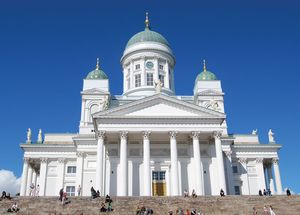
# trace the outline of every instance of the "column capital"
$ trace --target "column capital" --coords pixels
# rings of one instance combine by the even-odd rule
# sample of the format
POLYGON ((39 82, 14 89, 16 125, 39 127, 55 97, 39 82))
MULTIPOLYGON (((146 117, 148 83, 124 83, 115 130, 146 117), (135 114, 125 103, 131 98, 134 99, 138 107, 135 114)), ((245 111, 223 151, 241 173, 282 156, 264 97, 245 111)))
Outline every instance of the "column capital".
POLYGON ((120 131, 120 138, 123 139, 127 139, 128 135, 128 131, 120 131))
POLYGON ((272 158, 272 163, 274 164, 278 164, 279 162, 279 158, 272 158))
POLYGON ((105 131, 101 130, 100 129, 97 133, 97 137, 101 139, 104 139, 105 137, 105 131))
POLYGON ((80 151, 77 151, 76 154, 77 157, 84 157, 85 155, 85 153, 80 151))
POLYGON ((264 159, 262 158, 256 158, 256 163, 263 163, 264 159))
POLYGON ((202 132, 198 131, 193 131, 192 134, 192 138, 195 139, 199 139, 200 133, 202 132))
POLYGON ((30 159, 29 157, 23 157, 23 161, 26 163, 29 163, 30 159))
POLYGON ((43 157, 41 158, 40 159, 41 163, 47 163, 48 162, 48 158, 47 157, 43 157))
POLYGON ((176 139, 177 135, 178 132, 176 131, 171 131, 170 130, 169 135, 171 139, 176 139))
POLYGON ((143 139, 149 139, 150 135, 151 135, 151 131, 144 131, 142 132, 143 136, 143 139))
POLYGON ((222 131, 213 131, 213 134, 214 138, 219 139, 220 139, 222 135, 222 131))
POLYGON ((67 158, 58 158, 58 162, 61 164, 65 163, 66 159, 67 158))
POLYGON ((247 158, 238 158, 238 162, 242 164, 247 164, 248 160, 247 158))
POLYGON ((224 151, 224 152, 227 157, 231 157, 232 155, 232 151, 231 151, 227 150, 229 151, 224 151))

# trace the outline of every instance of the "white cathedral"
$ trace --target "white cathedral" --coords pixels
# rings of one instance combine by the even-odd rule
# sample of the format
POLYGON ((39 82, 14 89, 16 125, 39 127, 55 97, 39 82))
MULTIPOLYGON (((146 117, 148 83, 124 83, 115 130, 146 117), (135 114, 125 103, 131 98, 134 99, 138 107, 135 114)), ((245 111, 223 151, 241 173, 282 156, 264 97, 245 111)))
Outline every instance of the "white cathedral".
POLYGON ((21 144, 24 154, 24 159, 20 196, 27 196, 31 194, 30 185, 39 186, 39 196, 56 196, 62 187, 69 196, 77 196, 77 187, 81 186, 81 196, 90 196, 92 186, 102 195, 121 196, 180 196, 186 191, 191 193, 194 189, 197 195, 219 195, 221 188, 228 195, 257 195, 259 190, 270 189, 273 194, 282 194, 282 187, 278 162, 278 152, 281 146, 275 143, 272 131, 269 131, 269 144, 262 144, 259 140, 256 129, 250 134, 228 134, 224 106, 224 93, 221 87, 221 81, 211 72, 206 69, 205 62, 203 70, 195 79, 193 95, 176 95, 174 81, 175 58, 168 42, 162 35, 150 29, 148 17, 146 16, 145 29, 131 37, 126 46, 120 61, 123 69, 123 95, 111 95, 109 79, 97 62, 96 68, 87 75, 83 82, 80 124, 78 133, 52 133, 43 135, 40 129, 37 142, 33 142, 30 128, 28 129, 26 142, 21 144))

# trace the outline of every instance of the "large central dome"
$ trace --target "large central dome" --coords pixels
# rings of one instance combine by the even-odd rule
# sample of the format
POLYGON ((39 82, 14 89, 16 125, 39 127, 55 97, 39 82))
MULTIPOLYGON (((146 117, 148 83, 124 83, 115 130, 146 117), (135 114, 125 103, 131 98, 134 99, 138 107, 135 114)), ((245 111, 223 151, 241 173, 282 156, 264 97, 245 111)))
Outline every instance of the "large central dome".
POLYGON ((126 48, 128 48, 128 47, 141 42, 156 42, 164 45, 169 46, 169 44, 167 40, 160 34, 156 32, 151 30, 147 27, 146 26, 145 30, 138 33, 131 37, 130 39, 127 43, 126 48))

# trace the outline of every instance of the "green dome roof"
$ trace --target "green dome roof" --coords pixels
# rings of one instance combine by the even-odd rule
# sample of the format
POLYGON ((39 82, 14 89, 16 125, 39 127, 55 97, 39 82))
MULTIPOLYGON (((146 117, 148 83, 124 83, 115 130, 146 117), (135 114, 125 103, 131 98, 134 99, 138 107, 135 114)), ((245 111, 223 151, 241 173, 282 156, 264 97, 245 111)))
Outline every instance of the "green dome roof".
POLYGON ((167 40, 160 34, 154 31, 153 31, 146 27, 145 30, 138 33, 131 37, 129 41, 127 43, 126 48, 133 45, 137 43, 144 42, 155 42, 160 43, 164 45, 169 46, 169 44, 167 40))
POLYGON ((209 71, 204 71, 199 74, 198 75, 196 79, 196 81, 201 80, 201 81, 206 80, 210 81, 211 80, 216 80, 217 78, 214 73, 213 73, 209 71))
POLYGON ((86 79, 108 79, 107 75, 103 72, 105 71, 95 69, 95 70, 92 71, 87 75, 86 79))
POLYGON ((217 78, 215 74, 207 70, 206 71, 205 59, 204 61, 204 66, 203 71, 199 74, 198 75, 195 82, 200 81, 206 81, 217 80, 217 78))
POLYGON ((88 73, 87 77, 85 78, 88 79, 108 79, 108 78, 104 71, 100 69, 99 68, 99 59, 97 59, 96 69, 88 73))

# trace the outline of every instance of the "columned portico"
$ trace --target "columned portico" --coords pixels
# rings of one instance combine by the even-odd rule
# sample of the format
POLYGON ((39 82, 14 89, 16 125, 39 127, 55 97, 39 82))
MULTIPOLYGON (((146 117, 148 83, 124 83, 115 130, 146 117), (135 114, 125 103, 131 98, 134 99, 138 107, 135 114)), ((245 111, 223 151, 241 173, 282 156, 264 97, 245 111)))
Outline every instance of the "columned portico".
POLYGON ((195 176, 196 182, 196 186, 195 190, 197 194, 198 195, 202 195, 204 194, 203 189, 203 179, 201 161, 201 157, 199 139, 200 132, 198 132, 194 131, 193 133, 192 131, 193 143, 193 151, 195 163, 195 168, 196 178, 195 176))
POLYGON ((276 190, 277 192, 275 193, 279 194, 282 194, 282 186, 280 174, 279 167, 279 163, 278 165, 279 160, 278 158, 274 158, 273 160, 272 158, 274 169, 274 174, 276 186, 276 190))
POLYGON ((27 179, 28 173, 29 158, 25 157, 23 159, 24 162, 23 167, 22 178, 21 185, 20 194, 21 196, 25 196, 26 194, 27 179))
POLYGON ((118 195, 121 196, 127 196, 128 184, 128 174, 127 172, 128 168, 127 149, 127 142, 128 132, 126 131, 121 131, 120 134, 120 180, 121 178, 118 188, 118 195))
POLYGON ((170 141, 171 167, 171 195, 174 196, 178 196, 179 194, 179 179, 178 168, 178 164, 177 145, 177 139, 176 141, 177 132, 175 131, 171 131, 170 133, 169 131, 170 137, 170 141))
POLYGON ((40 179, 39 177, 40 185, 40 194, 41 196, 45 196, 46 195, 45 190, 46 192, 47 175, 48 163, 48 158, 41 158, 40 171, 40 179))
POLYGON ((214 134, 215 142, 216 154, 217 162, 218 168, 217 166, 219 178, 219 190, 222 189, 223 189, 225 193, 227 191, 226 186, 225 172, 224 168, 223 153, 221 143, 221 138, 220 140, 222 133, 219 131, 215 131, 214 134))
POLYGON ((103 149, 104 145, 105 131, 98 131, 97 149, 97 156, 96 163, 97 161, 96 170, 96 190, 98 190, 100 191, 100 195, 103 195, 103 192, 101 192, 103 183, 103 149))
POLYGON ((32 178, 33 170, 32 166, 29 164, 28 169, 27 183, 26 192, 26 196, 30 196, 31 195, 30 191, 30 187, 32 182, 32 178))
POLYGON ((146 131, 144 131, 143 134, 143 156, 144 180, 144 196, 151 196, 151 179, 150 162, 150 142, 149 137, 151 133, 152 132, 146 131))

